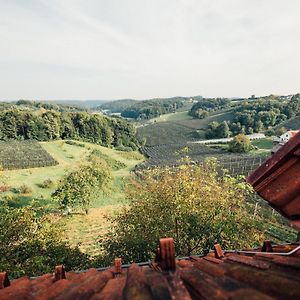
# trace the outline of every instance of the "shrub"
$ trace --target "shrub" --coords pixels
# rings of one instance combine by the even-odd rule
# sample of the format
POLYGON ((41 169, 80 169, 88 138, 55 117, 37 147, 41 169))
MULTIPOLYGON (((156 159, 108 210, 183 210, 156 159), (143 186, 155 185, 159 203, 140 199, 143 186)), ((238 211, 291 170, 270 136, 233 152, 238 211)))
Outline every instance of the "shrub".
POLYGON ((135 151, 129 152, 125 152, 122 151, 118 152, 118 155, 126 159, 131 160, 140 160, 144 159, 144 156, 140 153, 135 151))
POLYGON ((116 150, 128 152, 130 152, 134 150, 130 147, 126 147, 122 145, 121 145, 117 147, 116 146, 116 150))
POLYGON ((104 191, 111 179, 111 170, 104 160, 94 157, 89 164, 80 166, 78 169, 64 176, 60 181, 58 187, 52 195, 59 203, 62 209, 74 208, 78 208, 83 209, 87 214, 91 203, 94 198, 99 195, 99 192, 104 191))
POLYGON ((40 186, 43 188, 50 188, 54 186, 54 182, 49 178, 45 180, 44 180, 42 184, 40 186))
POLYGON ((244 153, 248 152, 253 149, 251 142, 249 138, 242 134, 238 134, 240 135, 235 136, 232 141, 229 142, 229 151, 231 152, 244 153))
POLYGON ((6 185, 1 185, 0 188, 0 192, 6 192, 10 190, 10 186, 6 185))
POLYGON ((210 161, 200 165, 187 165, 176 168, 169 168, 149 170, 143 174, 143 181, 134 178, 127 191, 127 196, 131 202, 117 215, 110 218, 112 225, 108 232, 100 241, 103 251, 111 258, 122 255, 124 262, 145 261, 154 257, 154 253, 159 237, 173 237, 175 242, 176 254, 186 256, 197 253, 202 253, 207 249, 211 249, 217 241, 226 249, 239 248, 253 246, 262 239, 255 216, 248 214, 246 199, 251 191, 249 186, 242 181, 228 176, 219 177, 217 171, 218 167, 215 162, 210 161))
POLYGON ((76 142, 74 141, 69 140, 65 141, 65 143, 71 145, 81 147, 85 147, 85 144, 83 143, 76 142))
POLYGON ((24 194, 31 194, 33 191, 31 187, 25 184, 23 184, 18 188, 17 189, 17 193, 24 194))
POLYGON ((275 134, 275 133, 274 129, 269 129, 265 131, 265 135, 268 136, 274 136, 275 134))
POLYGON ((97 149, 93 149, 89 156, 89 160, 91 161, 92 160, 96 157, 101 159, 105 161, 111 169, 115 171, 118 170, 126 168, 126 164, 111 157, 105 154, 99 150, 97 149))
POLYGON ((63 229, 61 220, 58 222, 50 216, 39 217, 37 211, 30 207, 22 208, 11 208, 1 205, 0 210, 0 270, 4 270, 9 271, 11 277, 16 278, 26 274, 30 276, 38 276, 47 273, 53 272, 56 265, 60 264, 64 264, 67 270, 83 269, 87 267, 91 262, 88 256, 80 251, 78 247, 71 248, 68 243, 62 241, 63 229))

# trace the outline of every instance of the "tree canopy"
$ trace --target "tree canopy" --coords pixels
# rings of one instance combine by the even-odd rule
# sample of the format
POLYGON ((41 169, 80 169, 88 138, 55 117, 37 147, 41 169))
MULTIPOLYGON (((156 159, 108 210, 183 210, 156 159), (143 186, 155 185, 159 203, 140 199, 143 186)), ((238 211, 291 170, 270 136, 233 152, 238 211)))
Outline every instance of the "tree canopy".
POLYGON ((58 139, 77 139, 94 143, 109 147, 126 147, 134 150, 139 147, 140 143, 136 136, 136 128, 125 120, 118 118, 110 118, 97 114, 93 114, 86 112, 60 112, 52 110, 41 109, 36 111, 32 110, 21 110, 17 108, 9 109, 0 110, 0 140, 19 139, 32 139, 40 141, 46 141, 58 139))
POLYGON ((235 136, 232 141, 229 142, 229 150, 230 152, 245 153, 250 151, 253 147, 249 138, 246 136, 242 134, 238 134, 240 135, 235 136))
POLYGON ((232 177, 218 175, 218 165, 212 160, 199 165, 185 165, 178 168, 168 168, 151 170, 143 174, 143 181, 134 179, 127 193, 130 203, 116 216, 111 218, 112 222, 112 227, 101 241, 102 248, 108 256, 115 257, 123 256, 125 262, 138 261, 145 261, 153 257, 157 242, 162 237, 173 237, 175 241, 176 254, 184 256, 202 252, 213 247, 214 243, 219 242, 226 249, 252 246, 262 238, 254 217, 248 213, 246 198, 250 192, 250 188, 244 183, 232 177))
POLYGON ((111 170, 105 161, 100 159, 94 156, 90 163, 85 165, 80 166, 77 170, 65 175, 60 181, 57 188, 53 194, 54 199, 58 200, 61 208, 65 209, 78 208, 83 209, 87 213, 91 203, 94 197, 99 195, 104 190, 106 185, 110 182, 112 178, 111 174, 111 170))
POLYGON ((64 264, 67 270, 85 269, 90 263, 89 257, 81 252, 78 247, 71 248, 70 245, 62 240, 62 235, 63 225, 61 221, 57 222, 50 215, 41 217, 38 211, 32 207, 20 208, 9 208, 1 203, 0 208, 0 269, 9 271, 11 277, 16 278, 25 274, 31 276, 36 276, 52 272, 57 264, 64 264))

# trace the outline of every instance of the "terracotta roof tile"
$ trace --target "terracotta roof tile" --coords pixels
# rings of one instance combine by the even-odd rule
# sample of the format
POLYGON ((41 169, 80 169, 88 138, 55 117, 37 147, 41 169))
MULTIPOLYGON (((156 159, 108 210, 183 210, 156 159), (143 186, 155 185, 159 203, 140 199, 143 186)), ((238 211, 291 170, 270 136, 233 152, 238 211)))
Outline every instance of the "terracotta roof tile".
MULTIPOLYGON (((133 264, 127 269, 122 268, 121 274, 115 273, 115 267, 101 271, 91 269, 81 273, 71 272, 65 272, 66 278, 55 281, 55 274, 48 274, 35 278, 22 277, 16 280, 11 281, 11 285, 0 290, 0 299, 34 299, 42 300, 55 299, 91 299, 95 300, 102 299, 215 299, 300 299, 300 250, 288 256, 283 256, 300 245, 296 244, 272 246, 273 252, 261 252, 261 248, 247 252, 230 252, 223 251, 224 257, 220 259, 214 258, 214 252, 202 257, 192 256, 192 257, 175 260, 176 270, 167 270, 163 270, 154 263, 141 267, 137 264, 133 264)), ((172 258, 167 254, 168 259, 172 258)))
POLYGON ((247 182, 251 184, 259 195, 267 201, 277 210, 286 217, 296 226, 300 228, 300 197, 299 193, 300 189, 300 132, 299 132, 283 146, 272 156, 251 174, 247 177, 247 182))

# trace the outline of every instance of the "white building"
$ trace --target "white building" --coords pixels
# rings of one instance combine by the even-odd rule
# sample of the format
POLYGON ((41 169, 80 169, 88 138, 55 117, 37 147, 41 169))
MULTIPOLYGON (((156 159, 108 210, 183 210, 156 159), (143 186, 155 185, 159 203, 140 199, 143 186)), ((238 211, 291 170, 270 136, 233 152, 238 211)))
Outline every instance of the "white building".
POLYGON ((285 144, 300 131, 300 130, 290 130, 283 134, 279 137, 274 137, 273 140, 273 144, 275 144, 272 150, 270 151, 273 153, 277 152, 281 147, 285 144))
POLYGON ((299 130, 290 130, 283 134, 279 137, 275 137, 273 138, 273 142, 278 143, 281 145, 283 145, 289 141, 289 140, 299 132, 299 130))

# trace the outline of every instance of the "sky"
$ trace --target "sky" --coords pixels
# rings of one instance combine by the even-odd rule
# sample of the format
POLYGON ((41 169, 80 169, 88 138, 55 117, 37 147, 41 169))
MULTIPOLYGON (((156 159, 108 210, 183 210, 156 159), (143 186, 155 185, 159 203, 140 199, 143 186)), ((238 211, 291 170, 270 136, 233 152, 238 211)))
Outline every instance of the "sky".
POLYGON ((25 99, 39 100, 62 99, 116 99, 129 98, 144 99, 161 97, 201 95, 205 97, 249 97, 250 95, 289 94, 300 93, 300 0, 117 0, 0 0, 0 100, 25 99))

